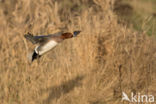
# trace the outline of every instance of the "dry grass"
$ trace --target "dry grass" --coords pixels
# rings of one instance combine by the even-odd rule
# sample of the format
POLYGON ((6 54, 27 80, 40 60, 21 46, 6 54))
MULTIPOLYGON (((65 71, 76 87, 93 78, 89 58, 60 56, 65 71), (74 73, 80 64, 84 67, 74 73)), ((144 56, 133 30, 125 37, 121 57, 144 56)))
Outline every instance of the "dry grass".
POLYGON ((145 34, 151 35, 149 36, 154 35, 156 34, 156 16, 155 18, 156 5, 155 7, 156 3, 155 0, 116 0, 115 5, 116 3, 114 10, 118 16, 118 17, 120 21, 121 22, 125 24, 130 27, 134 27, 132 28, 138 31, 142 31, 141 32, 143 31, 147 33, 145 34))
POLYGON ((0 104, 116 104, 127 103, 125 102, 121 102, 121 91, 130 92, 140 92, 144 94, 152 94, 156 97, 156 69, 155 71, 156 63, 155 59, 156 57, 156 41, 143 34, 136 33, 117 23, 117 20, 111 10, 114 1, 108 0, 103 1, 97 0, 90 2, 90 0, 78 0, 77 1, 72 0, 68 3, 64 1, 38 0, 30 1, 32 0, 21 0, 5 1, 1 0, 0 5, 0 56, 1 54, 0 63, 0 104), (27 63, 27 55, 33 46, 23 38, 24 33, 29 31, 35 34, 44 34, 53 33, 62 30, 66 31, 81 30, 82 32, 80 36, 76 38, 67 40, 60 44, 54 49, 40 59, 31 64, 27 63), (77 7, 77 9, 72 9, 73 7, 77 7), (85 5, 83 8, 80 4, 85 5), (73 1, 73 5, 69 4, 73 1))

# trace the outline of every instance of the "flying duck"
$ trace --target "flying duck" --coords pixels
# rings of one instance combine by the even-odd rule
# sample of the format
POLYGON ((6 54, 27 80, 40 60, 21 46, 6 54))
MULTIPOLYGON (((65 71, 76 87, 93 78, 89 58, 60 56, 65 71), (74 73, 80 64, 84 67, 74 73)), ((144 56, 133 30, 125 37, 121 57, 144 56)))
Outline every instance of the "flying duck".
POLYGON ((44 54, 51 50, 52 49, 59 43, 66 39, 73 38, 71 37, 75 37, 82 31, 74 31, 73 33, 67 32, 63 33, 63 32, 54 33, 54 34, 45 35, 33 36, 33 34, 29 33, 25 34, 24 37, 31 42, 36 45, 36 46, 33 52, 29 57, 29 60, 32 62, 36 59, 40 57, 44 54))

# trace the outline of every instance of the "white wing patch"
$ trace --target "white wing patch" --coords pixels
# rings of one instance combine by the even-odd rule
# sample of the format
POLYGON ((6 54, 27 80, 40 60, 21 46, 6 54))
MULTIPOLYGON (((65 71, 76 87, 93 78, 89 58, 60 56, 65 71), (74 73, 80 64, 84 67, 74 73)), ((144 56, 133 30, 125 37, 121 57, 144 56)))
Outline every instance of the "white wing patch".
MULTIPOLYGON (((58 44, 56 41, 50 41, 47 43, 45 45, 41 47, 41 50, 39 50, 39 52, 37 52, 40 55, 44 54, 45 53, 51 50, 53 48, 58 44)), ((38 46, 36 47, 35 51, 38 48, 38 46)), ((40 47, 40 46, 39 47, 40 47)))

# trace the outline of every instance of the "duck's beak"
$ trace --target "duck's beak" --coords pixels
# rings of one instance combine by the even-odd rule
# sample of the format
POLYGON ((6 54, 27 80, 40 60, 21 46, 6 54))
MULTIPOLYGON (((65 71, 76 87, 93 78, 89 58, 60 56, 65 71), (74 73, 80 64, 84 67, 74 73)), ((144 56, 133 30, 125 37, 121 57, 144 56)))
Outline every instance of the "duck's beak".
POLYGON ((73 37, 75 37, 82 31, 74 31, 73 33, 73 37))

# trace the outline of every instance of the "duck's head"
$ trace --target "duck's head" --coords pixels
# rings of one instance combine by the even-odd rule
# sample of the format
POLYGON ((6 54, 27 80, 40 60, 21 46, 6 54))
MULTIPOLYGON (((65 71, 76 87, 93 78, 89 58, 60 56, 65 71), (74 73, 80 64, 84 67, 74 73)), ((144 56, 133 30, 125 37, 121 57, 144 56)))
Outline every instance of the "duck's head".
POLYGON ((73 37, 75 37, 82 31, 74 31, 73 33, 73 37))

